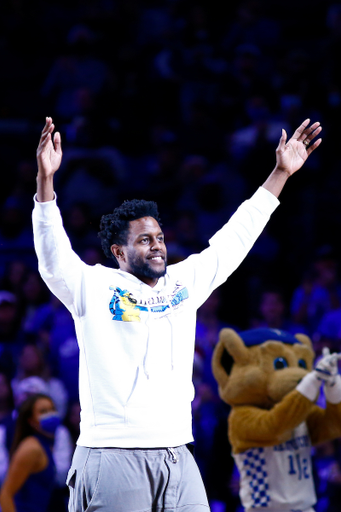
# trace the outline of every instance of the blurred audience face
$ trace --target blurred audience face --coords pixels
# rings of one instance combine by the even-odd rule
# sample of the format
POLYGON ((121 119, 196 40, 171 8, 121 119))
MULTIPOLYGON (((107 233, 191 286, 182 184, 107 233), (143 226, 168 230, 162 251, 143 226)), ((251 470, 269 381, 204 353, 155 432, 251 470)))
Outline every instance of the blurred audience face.
POLYGON ((44 364, 43 358, 40 351, 37 346, 31 345, 26 345, 23 349, 21 355, 19 363, 19 367, 20 369, 26 377, 34 375, 41 375, 43 370, 44 364))
POLYGON ((10 334, 16 331, 19 326, 17 321, 18 317, 18 308, 15 296, 8 292, 0 292, 0 333, 5 335, 10 334))
POLYGON ((26 279, 23 285, 23 291, 25 300, 29 303, 37 305, 48 301, 48 294, 46 286, 38 272, 33 271, 28 274, 26 279))
POLYGON ((262 296, 260 304, 260 312, 265 321, 270 325, 275 324, 281 322, 284 316, 285 308, 284 302, 280 294, 276 292, 265 292, 262 296))
POLYGON ((317 274, 318 283, 322 286, 326 286, 327 287, 336 283, 338 274, 338 267, 337 262, 333 259, 323 259, 325 260, 320 260, 316 262, 314 266, 316 270, 317 274))

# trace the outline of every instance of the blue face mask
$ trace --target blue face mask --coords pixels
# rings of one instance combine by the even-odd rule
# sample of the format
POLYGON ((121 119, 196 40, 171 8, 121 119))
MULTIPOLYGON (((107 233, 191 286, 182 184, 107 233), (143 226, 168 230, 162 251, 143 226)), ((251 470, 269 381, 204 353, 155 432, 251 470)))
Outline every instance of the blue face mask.
POLYGON ((39 419, 40 428, 45 432, 49 434, 55 434, 56 430, 61 423, 61 420, 57 412, 53 412, 42 415, 39 419))

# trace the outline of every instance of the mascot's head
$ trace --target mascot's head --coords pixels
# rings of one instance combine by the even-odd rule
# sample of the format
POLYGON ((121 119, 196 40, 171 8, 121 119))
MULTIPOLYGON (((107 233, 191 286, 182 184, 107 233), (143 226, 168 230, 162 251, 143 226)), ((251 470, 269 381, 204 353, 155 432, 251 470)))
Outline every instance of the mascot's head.
POLYGON ((220 333, 219 341, 214 350, 212 361, 212 368, 214 376, 218 384, 220 397, 231 406, 242 405, 254 405, 262 408, 269 409, 295 388, 300 381, 312 368, 315 355, 309 337, 303 334, 292 335, 281 330, 264 328, 250 330, 238 333, 232 329, 225 328, 220 333))

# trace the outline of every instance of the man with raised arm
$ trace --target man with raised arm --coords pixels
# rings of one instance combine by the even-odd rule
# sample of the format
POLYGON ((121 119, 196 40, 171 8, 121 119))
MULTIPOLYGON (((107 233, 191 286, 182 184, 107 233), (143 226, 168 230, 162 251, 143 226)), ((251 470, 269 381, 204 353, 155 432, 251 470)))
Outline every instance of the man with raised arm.
POLYGON ((60 133, 56 132, 51 118, 47 118, 37 150, 38 173, 33 220, 35 245, 41 275, 52 292, 65 304, 74 318, 80 352, 79 383, 81 410, 80 434, 67 481, 70 490, 69 511, 73 512, 96 511, 124 512, 178 510, 185 512, 208 512, 209 506, 200 473, 188 446, 193 440, 191 408, 194 392, 192 381, 196 312, 213 290, 223 283, 244 259, 279 203, 277 198, 288 178, 298 170, 321 142, 317 137, 321 131, 320 124, 305 120, 289 140, 284 129, 276 151, 276 166, 265 182, 249 200, 245 201, 227 223, 210 240, 207 249, 167 268, 167 252, 156 204, 150 201, 138 200, 126 201, 111 213, 102 217, 99 234, 105 254, 113 259, 117 268, 87 265, 74 253, 64 230, 53 187, 53 176, 61 164, 62 154, 60 133))

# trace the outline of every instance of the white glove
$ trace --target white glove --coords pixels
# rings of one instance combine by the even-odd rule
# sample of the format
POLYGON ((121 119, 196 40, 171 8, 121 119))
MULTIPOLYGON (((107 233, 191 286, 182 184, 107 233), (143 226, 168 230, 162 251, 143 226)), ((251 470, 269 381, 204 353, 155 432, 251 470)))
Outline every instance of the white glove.
POLYGON ((313 370, 304 376, 303 378, 296 387, 296 390, 300 392, 304 396, 308 399, 313 402, 317 399, 320 389, 322 382, 317 376, 317 372, 313 370))
POLYGON ((324 382, 326 386, 333 387, 335 384, 338 373, 338 360, 341 359, 341 353, 330 353, 329 347, 324 347, 322 352, 323 356, 320 360, 316 366, 314 370, 318 379, 324 382))
POLYGON ((336 353, 330 354, 330 351, 328 347, 323 348, 323 357, 318 363, 314 371, 324 383, 324 391, 326 400, 330 403, 336 404, 341 402, 341 377, 338 372, 338 360, 341 359, 341 353, 336 353))

